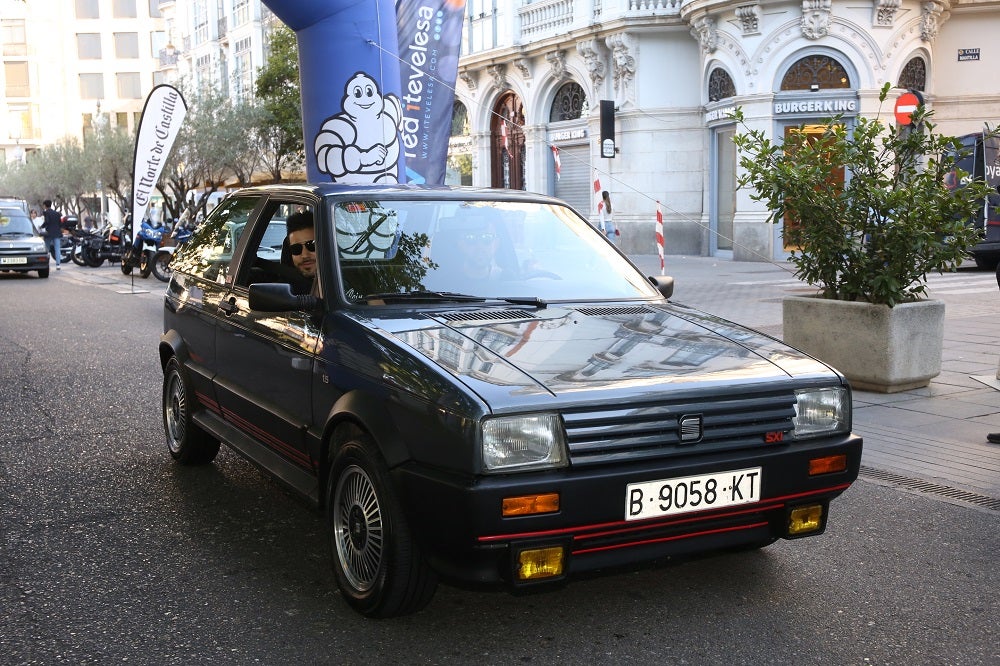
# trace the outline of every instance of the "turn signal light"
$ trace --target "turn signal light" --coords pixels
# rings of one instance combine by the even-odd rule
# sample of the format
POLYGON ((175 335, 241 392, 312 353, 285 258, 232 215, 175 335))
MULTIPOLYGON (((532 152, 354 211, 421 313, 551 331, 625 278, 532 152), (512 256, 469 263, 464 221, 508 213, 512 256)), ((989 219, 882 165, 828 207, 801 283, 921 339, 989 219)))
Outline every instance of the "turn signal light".
POLYGON ((788 523, 788 536, 794 536, 816 531, 821 529, 823 525, 823 513, 824 509, 823 505, 811 505, 794 508, 790 511, 788 523))
POLYGON ((846 454, 841 454, 812 459, 809 462, 808 472, 810 476, 838 472, 844 472, 847 468, 847 458, 846 454))
POLYGON ((563 575, 564 568, 564 551, 561 546, 524 550, 518 554, 517 567, 517 580, 525 581, 549 578, 563 575))
POLYGON ((547 493, 504 498, 502 502, 502 517, 509 517, 558 512, 559 510, 559 493, 547 493))

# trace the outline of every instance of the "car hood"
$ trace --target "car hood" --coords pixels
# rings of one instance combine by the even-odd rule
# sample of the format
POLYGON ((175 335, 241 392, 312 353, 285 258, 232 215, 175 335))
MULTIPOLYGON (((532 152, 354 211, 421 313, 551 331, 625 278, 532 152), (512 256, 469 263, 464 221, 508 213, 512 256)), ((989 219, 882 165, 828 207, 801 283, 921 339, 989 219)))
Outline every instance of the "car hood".
POLYGON ((762 333, 678 304, 641 304, 519 309, 486 308, 425 314, 423 318, 381 318, 372 322, 466 384, 492 406, 538 405, 539 395, 555 399, 602 400, 621 392, 635 399, 660 393, 669 385, 670 390, 743 386, 807 378, 834 378, 837 374, 826 365, 762 333))
POLYGON ((40 236, 28 233, 21 233, 16 235, 9 235, 0 237, 0 249, 7 250, 13 250, 26 251, 26 246, 33 244, 45 244, 44 239, 40 236))

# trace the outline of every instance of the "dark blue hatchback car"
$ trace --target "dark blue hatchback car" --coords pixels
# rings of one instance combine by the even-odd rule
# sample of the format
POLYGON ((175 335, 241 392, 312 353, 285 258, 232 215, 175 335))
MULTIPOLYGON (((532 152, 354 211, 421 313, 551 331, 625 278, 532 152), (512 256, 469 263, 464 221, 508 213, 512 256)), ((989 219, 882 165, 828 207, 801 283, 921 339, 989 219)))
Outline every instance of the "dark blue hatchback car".
POLYGON ((163 417, 169 451, 180 464, 208 463, 225 443, 325 511, 336 578, 347 601, 362 614, 381 618, 417 611, 429 602, 439 579, 456 583, 502 584, 515 589, 559 584, 577 574, 697 552, 766 546, 777 539, 818 535, 825 529, 830 502, 857 478, 863 442, 851 432, 851 389, 837 371, 769 336, 673 302, 671 278, 644 276, 587 221, 557 199, 505 190, 320 185, 260 187, 237 192, 221 203, 174 260, 159 351, 164 370, 163 417), (276 245, 290 215, 312 213, 315 242, 276 245), (294 266, 294 255, 315 249, 316 276, 305 278, 294 266))

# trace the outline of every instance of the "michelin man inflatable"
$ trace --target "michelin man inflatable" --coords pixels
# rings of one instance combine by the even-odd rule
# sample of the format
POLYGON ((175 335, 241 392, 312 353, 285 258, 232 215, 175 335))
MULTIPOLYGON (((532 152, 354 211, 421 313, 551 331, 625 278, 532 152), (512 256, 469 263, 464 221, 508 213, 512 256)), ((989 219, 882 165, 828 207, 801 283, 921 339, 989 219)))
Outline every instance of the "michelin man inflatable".
POLYGON ((317 166, 320 172, 327 174, 336 182, 353 183, 375 183, 398 182, 398 164, 400 153, 399 131, 402 123, 402 109, 399 99, 393 94, 382 95, 374 78, 363 72, 357 72, 347 81, 341 103, 342 111, 325 120, 316 137, 314 145, 317 166))

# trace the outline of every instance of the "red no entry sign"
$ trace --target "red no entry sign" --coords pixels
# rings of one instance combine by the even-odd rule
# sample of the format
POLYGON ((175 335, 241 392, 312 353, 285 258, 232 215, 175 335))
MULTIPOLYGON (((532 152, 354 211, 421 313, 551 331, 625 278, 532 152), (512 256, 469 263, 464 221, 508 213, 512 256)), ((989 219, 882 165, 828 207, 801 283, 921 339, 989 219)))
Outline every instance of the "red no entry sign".
POLYGON ((912 122, 911 115, 922 102, 919 96, 911 92, 907 92, 899 96, 896 101, 894 110, 896 121, 901 125, 908 125, 912 122))

